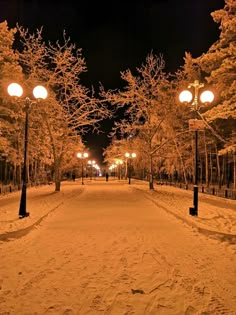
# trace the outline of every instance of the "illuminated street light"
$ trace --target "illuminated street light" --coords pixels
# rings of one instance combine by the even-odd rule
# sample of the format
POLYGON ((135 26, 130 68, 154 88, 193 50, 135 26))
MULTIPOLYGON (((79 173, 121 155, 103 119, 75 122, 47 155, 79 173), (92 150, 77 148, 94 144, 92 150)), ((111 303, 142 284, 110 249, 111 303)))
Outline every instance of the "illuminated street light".
POLYGON ((112 164, 109 168, 109 169, 111 173, 111 175, 113 175, 114 179, 116 175, 116 171, 117 165, 116 164, 112 164))
POLYGON ((131 153, 127 152, 125 153, 126 161, 126 173, 128 173, 128 177, 129 179, 128 184, 131 184, 131 160, 135 158, 136 158, 136 153, 131 153))
POLYGON ((90 180, 92 180, 93 170, 92 168, 96 165, 96 161, 92 160, 89 160, 88 163, 90 167, 90 180))
POLYGON ((95 163, 94 167, 96 171, 96 177, 99 176, 100 176, 101 170, 100 172, 100 167, 96 164, 95 163))
MULTIPOLYGON (((189 122, 189 128, 195 132, 195 150, 194 173, 194 178, 193 201, 193 207, 189 207, 189 214, 193 216, 198 216, 198 130, 203 129, 204 129, 204 121, 196 119, 191 119, 189 122)), ((192 94, 189 90, 185 90, 180 93, 179 98, 180 102, 188 104, 193 100, 192 104, 194 112, 198 113, 200 107, 199 104, 199 89, 204 87, 204 84, 199 82, 198 80, 195 80, 194 83, 189 84, 188 88, 194 88, 194 97, 192 94)), ((214 94, 210 91, 205 91, 201 93, 200 98, 200 102, 203 104, 207 104, 211 103, 214 99, 214 94)))
MULTIPOLYGON (((28 147, 28 140, 29 110, 32 104, 34 104, 38 101, 32 100, 28 97, 27 96, 24 100, 25 118, 25 124, 24 145, 24 160, 23 164, 22 183, 21 197, 19 211, 19 218, 23 218, 29 216, 29 212, 26 211, 26 203, 27 183, 28 179, 27 172, 28 147)), ((17 83, 12 83, 8 86, 7 90, 10 96, 18 98, 22 96, 23 92, 23 88, 17 83)), ((33 94, 35 98, 39 101, 40 99, 44 99, 46 98, 48 94, 46 89, 42 86, 36 86, 33 90, 33 94)))
POLYGON ((84 153, 77 153, 77 156, 80 160, 81 158, 81 166, 82 170, 81 175, 81 184, 84 185, 84 181, 83 180, 84 176, 84 172, 83 168, 84 168, 83 160, 87 158, 88 158, 88 153, 86 152, 82 152, 84 153))

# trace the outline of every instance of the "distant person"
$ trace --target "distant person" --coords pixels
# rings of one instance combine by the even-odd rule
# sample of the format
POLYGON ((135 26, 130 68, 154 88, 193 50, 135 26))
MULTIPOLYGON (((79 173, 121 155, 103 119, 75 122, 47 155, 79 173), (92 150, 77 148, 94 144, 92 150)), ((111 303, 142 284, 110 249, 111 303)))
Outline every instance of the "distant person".
POLYGON ((109 174, 107 172, 105 176, 106 176, 106 180, 107 182, 109 178, 109 174))
POLYGON ((75 181, 75 174, 73 172, 72 176, 72 180, 75 181))

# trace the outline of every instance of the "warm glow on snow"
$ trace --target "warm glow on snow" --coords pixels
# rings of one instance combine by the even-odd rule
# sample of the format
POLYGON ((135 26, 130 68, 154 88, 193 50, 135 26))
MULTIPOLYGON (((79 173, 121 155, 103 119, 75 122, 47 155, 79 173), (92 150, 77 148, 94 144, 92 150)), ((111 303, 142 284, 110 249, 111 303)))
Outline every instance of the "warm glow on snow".
POLYGON ((110 177, 108 183, 104 178, 86 179, 82 186, 80 180, 63 182, 60 192, 54 192, 53 185, 29 189, 27 206, 31 216, 18 220, 19 192, 1 196, 0 219, 0 314, 19 315, 40 315, 44 314, 91 315, 103 314, 118 315, 130 314, 139 315, 169 315, 206 314, 213 315, 222 314, 235 315, 236 303, 235 279, 236 275, 236 222, 235 201, 202 194, 199 197, 199 217, 189 216, 188 209, 192 202, 192 191, 158 185, 150 192, 147 182, 133 180, 131 185, 127 185, 127 180, 116 180, 110 177))

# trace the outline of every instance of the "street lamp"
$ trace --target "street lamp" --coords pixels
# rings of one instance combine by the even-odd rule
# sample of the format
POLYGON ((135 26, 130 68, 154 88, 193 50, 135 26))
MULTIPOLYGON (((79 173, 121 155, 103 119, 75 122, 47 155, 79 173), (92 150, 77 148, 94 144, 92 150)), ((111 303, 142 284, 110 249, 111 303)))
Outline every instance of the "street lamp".
POLYGON ((131 160, 134 158, 136 158, 136 153, 131 153, 127 152, 125 153, 126 161, 126 172, 128 172, 128 177, 129 179, 128 184, 131 184, 131 160), (128 164, 127 166, 127 162, 128 160, 128 164))
POLYGON ((93 171, 93 167, 94 167, 96 163, 97 162, 93 160, 89 160, 88 163, 90 167, 90 180, 92 180, 93 171))
MULTIPOLYGON (((19 218, 23 218, 29 216, 29 212, 26 211, 26 200, 27 184, 28 180, 27 171, 28 146, 28 136, 29 114, 29 110, 31 105, 36 103, 36 101, 32 100, 28 97, 26 97, 24 101, 25 103, 24 107, 25 111, 25 121, 24 142, 24 160, 23 164, 22 183, 21 197, 19 211, 19 218)), ((23 88, 17 83, 11 83, 7 88, 9 95, 17 98, 22 96, 23 92, 23 88)), ((42 86, 36 86, 33 90, 33 94, 36 100, 45 99, 47 96, 47 90, 42 86)))
MULTIPOLYGON (((189 214, 193 216, 198 216, 198 130, 204 129, 204 121, 196 119, 189 119, 189 129, 194 131, 195 135, 195 146, 194 177, 193 200, 193 207, 189 207, 189 214)), ((200 109, 199 102, 199 89, 204 87, 204 84, 199 82, 198 80, 193 81, 195 82, 189 84, 188 88, 194 88, 194 98, 190 90, 185 90, 180 93, 179 98, 180 102, 188 104, 193 100, 192 105, 193 105, 193 109, 197 115, 200 109)), ((214 99, 214 94, 210 91, 205 91, 200 94, 200 103, 207 104, 211 103, 214 99)))
POLYGON ((96 170, 96 176, 100 176, 100 171, 101 173, 100 168, 97 164, 96 165, 95 163, 94 167, 96 170))
POLYGON ((77 153, 77 156, 80 160, 81 158, 81 165, 82 169, 81 176, 81 184, 84 185, 84 181, 83 180, 84 177, 83 166, 84 168, 83 163, 83 159, 89 158, 88 157, 88 153, 84 152, 85 153, 77 153))

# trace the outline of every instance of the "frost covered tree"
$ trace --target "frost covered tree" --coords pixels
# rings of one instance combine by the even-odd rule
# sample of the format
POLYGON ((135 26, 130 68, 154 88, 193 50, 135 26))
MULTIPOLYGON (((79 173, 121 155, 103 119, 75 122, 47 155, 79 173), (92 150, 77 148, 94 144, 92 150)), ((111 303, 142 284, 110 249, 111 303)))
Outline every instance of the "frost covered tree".
POLYGON ((199 66, 208 84, 214 88, 216 96, 215 106, 206 111, 204 114, 205 119, 209 122, 213 122, 225 140, 225 147, 229 147, 233 145, 233 134, 236 130, 236 51, 236 0, 225 0, 225 4, 224 8, 211 13, 212 16, 215 22, 219 24, 220 34, 219 40, 216 41, 209 49, 206 53, 195 59, 195 61, 199 66))
POLYGON ((23 157, 23 150, 21 150, 23 145, 23 131, 21 127, 22 125, 23 113, 17 103, 8 101, 7 86, 9 81, 18 80, 22 80, 23 77, 22 70, 18 63, 18 55, 12 48, 16 31, 16 29, 9 29, 6 21, 0 23, 0 156, 2 155, 7 157, 7 161, 12 164, 14 168, 13 173, 14 179, 13 177, 14 182, 20 181, 20 174, 21 176, 20 167, 21 161, 23 157))
POLYGON ((162 147, 171 138, 170 133, 175 122, 174 116, 176 112, 174 108, 175 102, 175 90, 172 85, 171 81, 168 76, 164 71, 165 63, 162 56, 156 56, 151 53, 147 57, 145 61, 140 68, 137 68, 137 75, 133 74, 129 69, 121 73, 121 78, 126 82, 126 86, 123 90, 113 91, 102 91, 101 95, 117 108, 123 108, 124 112, 124 118, 120 121, 115 122, 114 132, 119 134, 127 139, 130 139, 136 143, 136 148, 139 152, 138 154, 143 157, 143 162, 147 164, 149 181, 149 188, 153 189, 154 160, 156 163, 162 147))
MULTIPOLYGON (((53 169, 56 191, 60 191, 60 185, 62 172, 77 162, 75 157, 77 152, 85 147, 82 141, 82 135, 91 130, 95 130, 99 129, 99 122, 110 115, 109 111, 104 100, 100 100, 96 98, 93 88, 87 88, 81 82, 81 75, 87 71, 86 64, 82 54, 82 50, 72 43, 68 37, 63 33, 62 39, 54 43, 44 42, 41 29, 32 34, 21 26, 17 25, 16 29, 9 31, 8 36, 2 35, 9 39, 4 41, 6 47, 4 51, 0 51, 0 57, 6 59, 4 66, 0 65, 4 80, 1 81, 1 92, 6 90, 7 85, 12 81, 14 73, 14 80, 22 85, 25 91, 26 95, 30 96, 34 86, 39 84, 44 86, 48 91, 48 98, 42 102, 31 105, 30 112, 29 162, 34 161, 35 166, 36 161, 47 164, 52 165, 53 169), (19 75, 13 70, 13 66, 18 68, 19 75), (15 54, 12 48, 13 42, 16 48, 15 54)), ((23 106, 9 99, 5 93, 2 98, 7 105, 6 107, 8 111, 4 117, 13 117, 18 123, 20 131, 23 131, 23 106)), ((16 124, 12 124, 13 130, 23 139, 16 124)), ((6 138, 9 142, 10 135, 6 138)), ((2 28, 6 27, 6 23, 2 28)))
MULTIPOLYGON (((225 0, 225 4, 223 8, 211 13, 214 21, 219 25, 220 35, 218 40, 210 47, 208 51, 197 58, 193 60, 199 67, 202 76, 210 86, 214 89, 215 95, 215 100, 214 105, 204 112, 203 117, 211 127, 211 130, 215 136, 215 142, 219 155, 223 155, 223 164, 225 164, 225 159, 228 159, 228 154, 230 154, 233 160, 234 176, 234 188, 236 184, 236 146, 235 142, 236 126, 236 0, 225 0)), ((221 186, 222 178, 227 176, 224 171, 220 169, 219 157, 217 156, 218 181, 221 186)))
POLYGON ((37 106, 32 113, 32 120, 37 120, 38 130, 35 134, 44 139, 45 149, 42 153, 48 153, 53 160, 55 187, 56 192, 60 190, 61 175, 64 167, 68 165, 69 155, 71 155, 71 161, 74 161, 74 157, 77 151, 83 148, 81 136, 88 131, 88 127, 99 128, 99 122, 108 116, 109 112, 104 102, 97 99, 94 95, 93 89, 86 88, 80 81, 81 75, 87 70, 85 61, 82 55, 81 49, 76 47, 64 33, 61 41, 54 43, 44 41, 42 35, 42 29, 37 31, 35 34, 31 34, 21 26, 17 26, 17 29, 19 37, 18 41, 19 61, 25 76, 24 84, 27 86, 32 86, 39 82, 46 87, 49 93, 49 97, 43 102, 41 106, 37 106), (46 147, 51 149, 48 152, 46 147))

